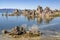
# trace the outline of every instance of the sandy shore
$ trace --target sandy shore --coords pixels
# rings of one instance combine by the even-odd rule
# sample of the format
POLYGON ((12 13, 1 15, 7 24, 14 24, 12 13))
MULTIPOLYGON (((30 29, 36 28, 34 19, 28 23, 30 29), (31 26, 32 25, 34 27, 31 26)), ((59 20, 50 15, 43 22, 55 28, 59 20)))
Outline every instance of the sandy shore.
POLYGON ((7 35, 0 35, 0 40, 60 40, 60 37, 52 37, 46 36, 48 37, 45 36, 35 37, 31 37, 23 38, 25 37, 15 38, 11 37, 7 35))
POLYGON ((0 35, 0 40, 40 40, 40 37, 32 37, 34 38, 30 37, 26 38, 22 37, 18 38, 14 38, 10 36, 6 35, 0 35))

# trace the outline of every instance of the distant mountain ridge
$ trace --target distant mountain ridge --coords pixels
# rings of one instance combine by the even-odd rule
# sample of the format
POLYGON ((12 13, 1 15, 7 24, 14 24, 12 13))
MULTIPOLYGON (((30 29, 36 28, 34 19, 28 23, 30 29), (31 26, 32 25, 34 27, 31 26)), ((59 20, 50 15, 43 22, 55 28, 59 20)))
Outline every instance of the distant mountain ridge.
POLYGON ((0 9, 0 13, 4 13, 8 12, 9 13, 13 12, 14 9, 0 9))
MULTIPOLYGON (((11 13, 16 9, 0 9, 0 13, 7 13, 5 12, 10 13, 11 13)), ((20 11, 23 11, 19 9, 17 9, 20 11)))

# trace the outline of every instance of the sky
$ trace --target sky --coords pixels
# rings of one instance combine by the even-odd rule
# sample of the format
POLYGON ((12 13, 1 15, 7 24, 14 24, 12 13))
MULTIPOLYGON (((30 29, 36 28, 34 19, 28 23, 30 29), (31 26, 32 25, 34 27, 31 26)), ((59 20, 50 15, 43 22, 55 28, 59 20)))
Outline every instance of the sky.
POLYGON ((42 5, 43 9, 47 6, 51 8, 49 9, 59 9, 60 11, 60 0, 0 0, 0 9, 6 8, 10 9, 8 8, 12 8, 15 9, 13 8, 17 9, 15 8, 20 9, 36 9, 39 4, 41 7, 42 5))

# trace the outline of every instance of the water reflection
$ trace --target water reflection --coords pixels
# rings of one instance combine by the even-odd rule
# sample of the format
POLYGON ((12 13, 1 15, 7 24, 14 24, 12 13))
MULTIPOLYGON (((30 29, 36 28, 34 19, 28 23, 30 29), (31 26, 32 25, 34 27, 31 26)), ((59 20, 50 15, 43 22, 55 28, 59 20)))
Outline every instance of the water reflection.
MULTIPOLYGON (((50 18, 43 17, 45 18, 39 17, 38 18, 37 16, 36 21, 39 25, 44 19, 46 24, 47 22, 47 24, 53 19, 55 18, 49 17, 50 18)), ((27 17, 28 20, 35 20, 35 17, 31 16, 27 17)))
MULTIPOLYGON (((44 22, 48 24, 50 21, 54 19, 55 18, 49 17, 50 18, 43 17, 45 18, 39 17, 36 18, 32 16, 23 16, 26 18, 27 18, 28 21, 33 20, 34 22, 35 18, 38 25, 39 24, 44 21, 42 20, 46 20, 44 22)), ((21 19, 18 17, 23 17, 22 15, 20 16, 15 16, 18 22, 18 19, 21 19)), ((5 16, 8 21, 9 16, 5 16)), ((11 17, 11 16, 10 15, 10 17, 11 17)), ((23 18, 22 19, 23 21, 23 18)))
POLYGON ((37 18, 37 22, 39 25, 42 21, 42 18, 40 17, 37 18))
MULTIPOLYGON (((0 15, 0 30, 3 30, 3 29, 10 29, 16 26, 20 26, 20 25, 26 24, 28 28, 31 27, 33 24, 38 25, 41 28, 41 27, 45 27, 43 25, 50 25, 51 26, 50 24, 52 24, 55 23, 57 19, 56 20, 53 20, 55 17, 54 18, 53 17, 43 17, 43 18, 39 16, 39 17, 35 17, 35 16, 23 16, 23 15, 20 15, 20 16, 2 16, 0 15), (52 20, 53 20, 53 21, 52 20), (53 22, 54 21, 54 22, 53 22)), ((58 24, 60 21, 58 21, 58 24)))
POLYGON ((30 20, 34 20, 36 18, 32 16, 28 16, 27 19, 30 20))
POLYGON ((51 17, 47 18, 44 18, 46 24, 47 22, 47 25, 50 21, 54 19, 55 18, 49 18, 51 17))
POLYGON ((8 16, 6 16, 7 21, 8 20, 8 16))

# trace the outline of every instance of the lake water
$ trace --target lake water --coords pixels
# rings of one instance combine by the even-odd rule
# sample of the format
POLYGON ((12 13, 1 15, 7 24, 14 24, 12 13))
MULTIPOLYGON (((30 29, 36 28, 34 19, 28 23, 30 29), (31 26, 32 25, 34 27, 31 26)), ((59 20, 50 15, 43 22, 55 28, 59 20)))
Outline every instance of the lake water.
POLYGON ((57 17, 51 20, 47 23, 43 20, 41 22, 37 22, 36 17, 34 20, 30 19, 32 20, 28 20, 28 18, 24 16, 20 15, 22 16, 2 16, 0 13, 0 31, 4 29, 8 30, 9 29, 14 28, 16 26, 20 26, 24 24, 28 26, 26 27, 29 28, 33 25, 37 25, 40 29, 45 29, 49 30, 47 29, 52 30, 58 30, 59 32, 60 28, 60 17, 57 17))

